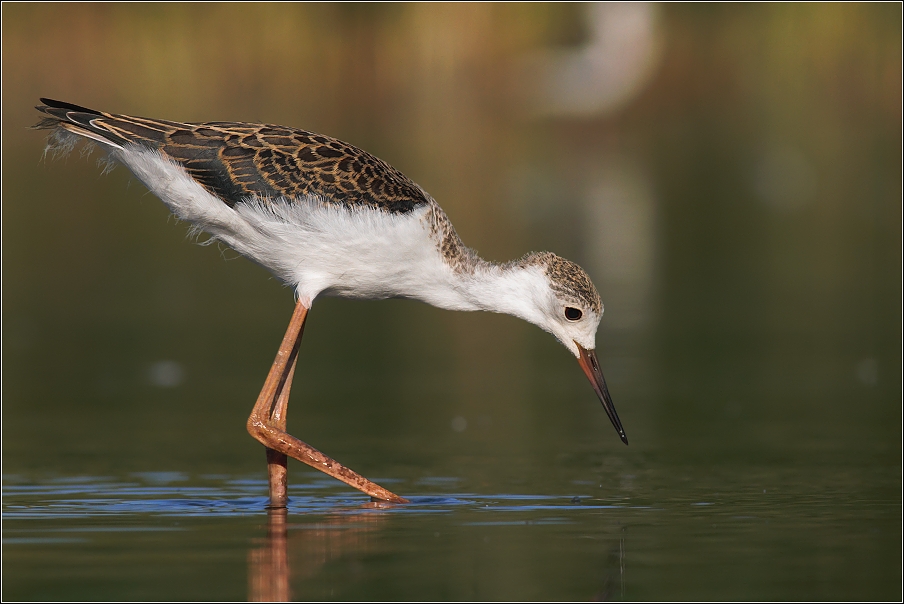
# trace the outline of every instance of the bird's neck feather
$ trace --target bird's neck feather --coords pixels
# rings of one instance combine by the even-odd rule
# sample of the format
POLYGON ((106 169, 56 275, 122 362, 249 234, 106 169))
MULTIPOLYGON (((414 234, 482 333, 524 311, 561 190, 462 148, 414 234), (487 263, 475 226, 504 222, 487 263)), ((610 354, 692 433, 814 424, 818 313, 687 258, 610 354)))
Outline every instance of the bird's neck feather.
POLYGON ((458 304, 444 307, 462 310, 481 310, 509 314, 536 324, 541 321, 540 308, 549 295, 549 288, 542 270, 534 266, 527 267, 509 264, 501 265, 485 261, 481 261, 473 270, 466 273, 457 273, 453 279, 452 288, 457 294, 458 304))

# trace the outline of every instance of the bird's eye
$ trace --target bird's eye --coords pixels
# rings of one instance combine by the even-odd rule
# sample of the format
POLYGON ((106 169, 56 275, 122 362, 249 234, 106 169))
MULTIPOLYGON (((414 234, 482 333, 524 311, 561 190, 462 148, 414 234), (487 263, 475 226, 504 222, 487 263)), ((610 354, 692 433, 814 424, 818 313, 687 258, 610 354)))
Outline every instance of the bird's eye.
POLYGON ((582 311, 576 308, 570 307, 565 307, 565 317, 570 321, 576 321, 582 318, 582 311))

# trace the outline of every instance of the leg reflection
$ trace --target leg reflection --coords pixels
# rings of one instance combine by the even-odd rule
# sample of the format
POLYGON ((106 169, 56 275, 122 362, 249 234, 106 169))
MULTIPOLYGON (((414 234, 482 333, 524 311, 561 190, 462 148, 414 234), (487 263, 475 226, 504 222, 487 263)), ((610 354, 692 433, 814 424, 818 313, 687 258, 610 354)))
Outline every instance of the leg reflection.
MULTIPOLYGON (((389 516, 380 512, 395 506, 385 502, 367 502, 356 508, 346 508, 340 512, 317 517, 314 523, 309 515, 306 521, 292 525, 292 562, 296 569, 291 578, 295 580, 297 588, 302 590, 301 599, 320 599, 328 595, 317 592, 306 593, 313 588, 309 580, 315 578, 327 563, 349 556, 353 557, 366 555, 371 548, 369 536, 388 520, 389 516)), ((287 601, 291 599, 287 512, 285 507, 268 508, 268 530, 266 539, 257 539, 248 556, 249 576, 249 601, 287 601)))
POLYGON ((289 586, 289 569, 287 551, 287 511, 285 507, 268 509, 268 534, 263 546, 252 549, 249 553, 249 601, 289 601, 291 597, 289 586))

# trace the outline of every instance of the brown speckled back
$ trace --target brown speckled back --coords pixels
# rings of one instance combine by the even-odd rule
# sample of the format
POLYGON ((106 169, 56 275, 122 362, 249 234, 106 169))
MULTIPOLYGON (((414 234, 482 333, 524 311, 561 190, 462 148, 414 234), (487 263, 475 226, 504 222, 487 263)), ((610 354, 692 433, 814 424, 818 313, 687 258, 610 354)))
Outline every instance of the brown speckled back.
POLYGON ((333 138, 298 129, 273 125, 232 122, 184 123, 104 113, 65 103, 41 99, 48 104, 37 108, 52 117, 39 127, 53 127, 59 122, 72 123, 120 145, 131 143, 158 150, 185 168, 188 173, 210 192, 231 207, 248 197, 265 198, 315 196, 327 203, 341 203, 348 206, 369 207, 392 213, 405 213, 430 203, 420 187, 389 164, 356 147, 333 138))

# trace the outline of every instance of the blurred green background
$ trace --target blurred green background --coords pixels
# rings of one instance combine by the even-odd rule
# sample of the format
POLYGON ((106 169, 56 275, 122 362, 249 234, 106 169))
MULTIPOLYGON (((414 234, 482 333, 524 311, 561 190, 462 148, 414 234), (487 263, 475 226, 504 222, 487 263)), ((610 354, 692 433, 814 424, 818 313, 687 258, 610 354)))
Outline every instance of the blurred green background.
MULTIPOLYGON (((550 250, 581 264, 595 281, 607 309, 598 334, 599 358, 632 446, 622 446, 573 358, 548 335, 511 317, 440 311, 411 301, 318 301, 308 321, 289 419, 289 431, 369 477, 395 479, 400 494, 417 496, 426 477, 456 477, 463 492, 564 494, 586 481, 605 497, 635 497, 657 506, 705 492, 740 493, 782 484, 788 503, 812 502, 831 524, 784 531, 783 546, 720 569, 712 591, 681 591, 681 579, 634 596, 667 599, 699 596, 851 599, 900 597, 901 409, 901 8, 899 4, 637 5, 472 4, 438 5, 3 4, 2 136, 3 474, 25 484, 69 476, 122 476, 141 471, 264 476, 263 453, 243 427, 292 311, 292 293, 263 270, 226 249, 196 246, 157 200, 122 167, 101 178, 94 156, 43 160, 44 133, 31 130, 39 96, 113 112, 184 121, 261 121, 321 132, 359 145, 403 171, 438 199, 466 243, 490 260, 509 260, 532 250, 550 250), (800 543, 844 551, 790 583, 732 592, 740 574, 764 572, 800 543), (847 517, 876 520, 855 539, 843 529, 847 517)), ((664 524, 652 550, 680 554, 693 540, 664 524)), ((419 592, 438 597, 491 597, 487 591, 419 592)), ((653 586, 663 571, 646 558, 653 586)))

